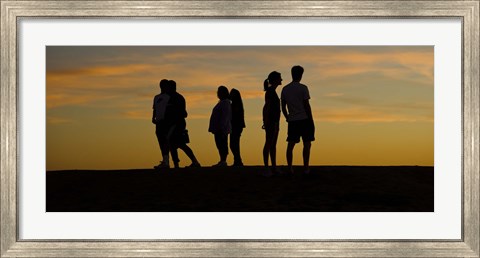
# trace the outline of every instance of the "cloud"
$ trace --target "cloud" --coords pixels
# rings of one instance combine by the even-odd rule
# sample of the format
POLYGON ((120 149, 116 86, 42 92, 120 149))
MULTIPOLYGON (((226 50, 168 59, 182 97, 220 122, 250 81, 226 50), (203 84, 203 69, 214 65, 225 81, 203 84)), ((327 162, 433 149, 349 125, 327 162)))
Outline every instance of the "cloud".
POLYGON ((132 119, 151 120, 152 116, 152 115, 151 111, 150 113, 144 111, 140 111, 136 110, 137 111, 129 111, 121 112, 121 117, 123 118, 132 119))
POLYGON ((434 63, 433 52, 433 48, 423 48, 420 52, 417 47, 373 47, 310 47, 304 49, 300 48, 289 58, 280 55, 274 56, 273 62, 282 66, 291 65, 291 60, 298 60, 299 63, 306 68, 306 78, 311 77, 313 73, 323 80, 356 76, 364 74, 377 74, 385 76, 393 80, 412 80, 433 86, 433 67, 434 63), (372 50, 380 49, 376 51, 372 50))
POLYGON ((89 67, 73 69, 58 70, 48 71, 47 76, 55 78, 56 77, 82 76, 108 76, 119 75, 134 74, 151 70, 153 66, 145 64, 125 64, 127 65, 105 66, 89 67))
POLYGON ((420 102, 411 100, 412 101, 408 101, 404 99, 394 100, 389 100, 383 99, 383 101, 373 98, 373 96, 367 97, 355 97, 350 95, 342 94, 330 94, 334 96, 326 96, 328 99, 328 106, 332 103, 338 104, 335 107, 367 107, 374 108, 387 109, 390 111, 412 110, 419 111, 419 110, 426 111, 431 111, 433 115, 434 103, 429 101, 425 100, 420 102))
MULTIPOLYGON (((152 97, 159 92, 158 81, 163 78, 176 80, 179 92, 183 94, 187 102, 187 107, 192 119, 209 117, 212 108, 217 103, 216 90, 219 85, 240 89, 244 100, 258 100, 264 102, 263 81, 272 70, 281 71, 285 83, 289 78, 291 64, 302 64, 306 69, 304 80, 315 85, 324 82, 337 82, 346 78, 351 78, 341 86, 349 89, 360 86, 371 85, 368 80, 383 75, 382 79, 393 81, 409 81, 413 88, 420 84, 433 85, 433 48, 420 51, 416 48, 374 47, 241 47, 221 48, 210 47, 202 49, 202 47, 175 48, 151 47, 143 51, 139 48, 124 47, 117 55, 111 49, 108 57, 102 55, 102 51, 97 49, 96 55, 89 55, 88 51, 81 57, 85 60, 76 66, 71 65, 64 69, 59 65, 47 71, 47 109, 59 108, 69 106, 93 107, 114 110, 120 117, 130 119, 150 119, 152 97), (362 84, 349 83, 361 80, 362 84)), ((312 101, 324 97, 331 101, 345 104, 345 112, 333 111, 323 113, 319 118, 334 121, 380 121, 402 120, 407 121, 418 119, 403 115, 389 115, 384 112, 376 113, 371 110, 365 114, 355 113, 357 106, 378 107, 396 96, 385 96, 380 100, 364 100, 356 93, 332 90, 323 94, 319 89, 316 95, 312 95, 312 101), (356 119, 348 114, 357 114, 356 119)), ((393 105, 388 110, 397 114, 397 110, 412 109, 423 109, 413 105, 407 101, 393 105)), ((433 105, 427 105, 422 108, 433 110, 433 105)), ((315 94, 313 87, 310 94, 315 94)), ((61 59, 55 62, 61 64, 61 59)), ((319 104, 325 103, 320 99, 319 104)), ((382 110, 388 109, 383 105, 382 110)))
POLYGON ((56 125, 63 124, 70 124, 74 123, 74 120, 60 117, 54 116, 47 116, 47 123, 50 124, 56 125))
POLYGON ((322 96, 326 97, 339 97, 344 95, 343 93, 333 92, 329 93, 327 93, 322 96))
POLYGON ((83 105, 98 101, 105 101, 114 98, 114 96, 108 96, 93 94, 86 94, 80 95, 65 93, 52 93, 46 95, 46 101, 47 109, 55 108, 65 106, 74 106, 83 105))
POLYGON ((125 65, 97 66, 89 68, 84 68, 47 71, 47 108, 53 108, 71 105, 88 105, 100 99, 113 98, 133 98, 137 102, 147 101, 159 92, 158 81, 163 78, 176 79, 178 91, 183 93, 187 92, 193 105, 198 102, 199 94, 207 101, 210 97, 216 99, 216 90, 219 85, 225 85, 230 88, 236 88, 240 90, 245 98, 256 98, 262 95, 261 81, 245 72, 219 73, 217 69, 205 67, 200 67, 193 69, 186 69, 180 65, 170 64, 166 65, 125 65), (258 88, 258 92, 254 90, 248 90, 248 88, 258 88))
POLYGON ((412 114, 394 113, 383 110, 379 110, 375 109, 360 107, 353 108, 333 109, 317 109, 313 111, 315 121, 325 122, 344 123, 380 123, 403 122, 433 122, 433 116, 418 114, 412 114))

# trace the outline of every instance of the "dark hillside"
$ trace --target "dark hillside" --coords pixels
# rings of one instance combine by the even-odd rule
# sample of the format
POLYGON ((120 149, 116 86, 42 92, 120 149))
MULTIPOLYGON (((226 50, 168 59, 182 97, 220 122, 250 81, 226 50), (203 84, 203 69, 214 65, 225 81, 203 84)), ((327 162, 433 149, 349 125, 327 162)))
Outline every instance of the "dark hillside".
POLYGON ((47 212, 193 212, 316 212, 434 212, 434 167, 377 167, 331 166, 311 167, 312 173, 306 177, 302 175, 265 177, 261 176, 261 167, 250 166, 241 168, 205 168, 169 170, 159 171, 147 169, 110 171, 47 171, 47 212))

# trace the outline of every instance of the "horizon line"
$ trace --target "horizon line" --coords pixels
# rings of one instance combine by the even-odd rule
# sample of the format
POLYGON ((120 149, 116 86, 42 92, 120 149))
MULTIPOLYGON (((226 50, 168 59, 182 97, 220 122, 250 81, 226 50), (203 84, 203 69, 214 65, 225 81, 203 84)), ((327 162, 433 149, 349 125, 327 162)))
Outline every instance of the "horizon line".
MULTIPOLYGON (((318 167, 436 167, 433 165, 314 165, 309 168, 318 167)), ((50 170, 46 170, 46 172, 72 171, 121 171, 144 170, 158 170, 153 168, 124 168, 120 169, 66 169, 50 170)), ((264 165, 245 165, 242 167, 234 167, 230 166, 220 168, 225 170, 232 169, 246 168, 249 167, 253 168, 255 167, 264 168, 264 165)), ((180 167, 182 168, 176 168, 160 169, 157 171, 165 171, 185 169, 190 169, 192 168, 180 167)), ((194 168, 191 170, 205 169, 209 168, 216 169, 220 169, 217 167, 207 166, 203 166, 198 168, 194 168)), ((293 165, 293 167, 303 167, 303 165, 293 165)), ((276 166, 279 167, 287 167, 287 165, 276 166)))

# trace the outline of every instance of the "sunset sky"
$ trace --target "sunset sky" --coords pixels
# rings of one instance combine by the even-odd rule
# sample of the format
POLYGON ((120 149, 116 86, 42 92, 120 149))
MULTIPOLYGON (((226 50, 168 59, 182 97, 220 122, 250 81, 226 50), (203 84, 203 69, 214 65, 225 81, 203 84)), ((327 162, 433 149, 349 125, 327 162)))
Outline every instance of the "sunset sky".
MULTIPOLYGON (((150 168, 162 159, 151 121, 153 96, 159 93, 158 82, 164 78, 177 81, 177 91, 186 98, 188 111, 187 126, 190 136, 190 146, 203 166, 213 165, 219 160, 213 137, 208 131, 208 122, 213 106, 217 103, 216 90, 219 85, 238 89, 242 94, 245 110, 246 127, 241 139, 242 157, 246 165, 262 165, 262 151, 264 140, 261 117, 264 102, 263 81, 273 70, 281 72, 284 86, 291 81, 290 68, 294 65, 302 65, 305 70, 302 82, 309 87, 313 113, 316 124, 316 140, 312 145, 311 165, 417 165, 434 166, 434 82, 433 71, 434 55, 432 46, 343 46, 339 47, 311 46, 205 47, 133 46, 121 47, 99 46, 48 46, 46 52, 47 72, 47 170, 74 169, 113 169, 150 168)), ((287 125, 282 116, 277 149, 277 164, 286 165, 285 156, 287 125)), ((301 144, 295 148, 294 164, 301 165, 301 144)), ((181 166, 190 165, 189 159, 180 151, 181 166)), ((231 164, 233 160, 230 153, 227 161, 231 164)), ((280 96, 282 85, 276 91, 280 96)))

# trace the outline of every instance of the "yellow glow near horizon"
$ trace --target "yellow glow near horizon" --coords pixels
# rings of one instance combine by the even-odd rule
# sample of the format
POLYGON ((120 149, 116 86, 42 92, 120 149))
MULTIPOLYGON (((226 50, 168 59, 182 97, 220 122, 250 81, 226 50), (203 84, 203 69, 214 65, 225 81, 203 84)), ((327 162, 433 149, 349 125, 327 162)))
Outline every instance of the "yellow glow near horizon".
MULTIPOLYGON (((282 73, 284 86, 290 81, 290 67, 297 64, 306 68, 302 82, 309 87, 312 107, 316 123, 316 140, 312 145, 311 165, 433 165, 433 110, 433 47, 398 46, 304 47, 69 47, 47 47, 47 170, 72 169, 112 169, 149 168, 158 163, 161 157, 151 121, 152 97, 159 92, 158 81, 164 78, 176 80, 179 92, 186 98, 188 111, 187 126, 191 141, 190 146, 202 164, 208 167, 219 160, 212 135, 207 132, 210 113, 217 100, 215 91, 220 84, 240 90, 243 98, 247 125, 241 139, 242 156, 246 165, 261 165, 264 132, 261 128, 261 116, 264 99, 263 81, 272 70, 282 73)), ((282 117, 277 150, 277 164, 285 164, 285 156, 287 125, 282 117)), ((294 152, 294 164, 301 164, 301 143, 294 152)), ((181 166, 189 164, 188 158, 180 152, 181 166)), ((281 86, 276 90, 280 96, 281 86)), ((233 160, 229 154, 229 164, 233 160)))

